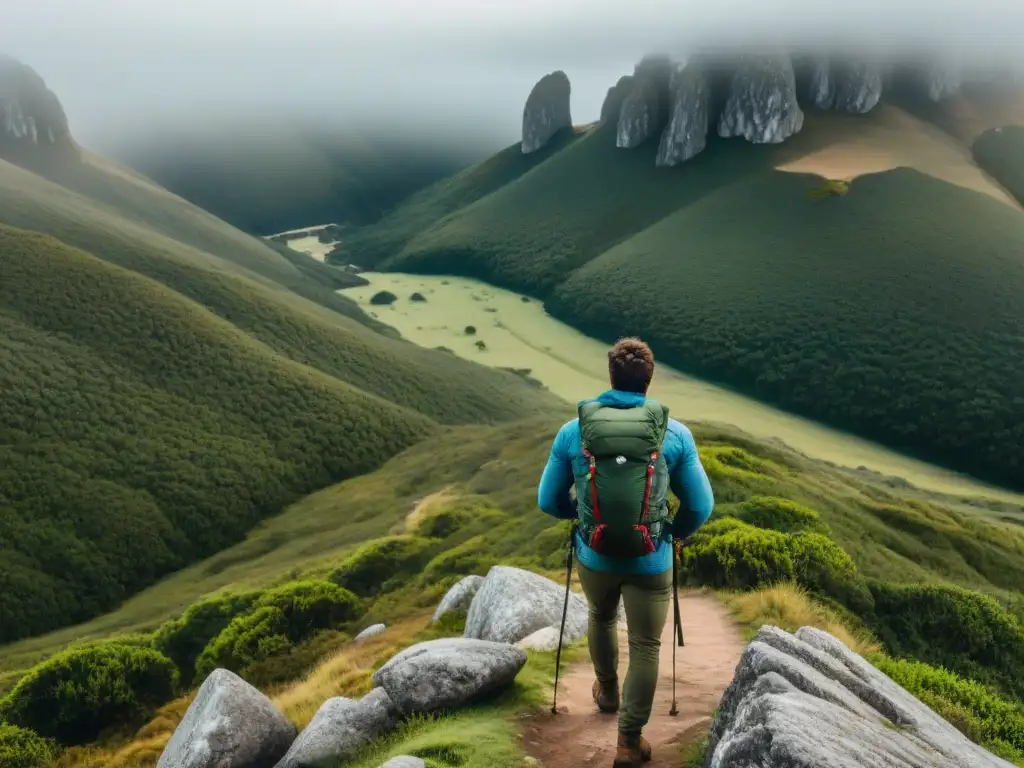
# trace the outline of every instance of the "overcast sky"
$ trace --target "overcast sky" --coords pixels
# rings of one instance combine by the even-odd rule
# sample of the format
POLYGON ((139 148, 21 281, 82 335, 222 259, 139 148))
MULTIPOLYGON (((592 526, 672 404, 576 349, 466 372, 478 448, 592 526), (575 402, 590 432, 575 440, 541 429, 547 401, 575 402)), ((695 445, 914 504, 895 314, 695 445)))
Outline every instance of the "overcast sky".
POLYGON ((4 0, 0 29, 0 49, 34 67, 63 101, 76 135, 87 143, 179 120, 195 123, 223 111, 239 114, 300 114, 351 120, 384 120, 429 134, 481 135, 499 145, 517 140, 523 103, 536 79, 551 70, 565 69, 573 85, 572 110, 577 123, 596 118, 607 88, 643 54, 654 50, 683 54, 696 43, 710 41, 773 42, 781 36, 815 42, 842 36, 884 47, 906 39, 969 55, 1005 56, 1024 47, 1024 0, 701 0, 364 0, 4 0))

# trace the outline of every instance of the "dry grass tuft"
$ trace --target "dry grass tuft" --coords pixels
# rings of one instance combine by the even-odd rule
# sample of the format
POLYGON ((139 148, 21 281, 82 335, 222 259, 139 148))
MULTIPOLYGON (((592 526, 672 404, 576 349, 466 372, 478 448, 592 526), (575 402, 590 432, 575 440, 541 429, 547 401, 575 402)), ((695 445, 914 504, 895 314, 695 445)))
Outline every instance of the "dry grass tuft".
POLYGON ((856 653, 863 654, 879 651, 879 645, 868 633, 849 628, 837 614, 814 600, 805 590, 793 583, 785 583, 746 593, 724 594, 723 598, 737 619, 753 631, 767 624, 792 632, 804 626, 816 627, 831 634, 856 653))

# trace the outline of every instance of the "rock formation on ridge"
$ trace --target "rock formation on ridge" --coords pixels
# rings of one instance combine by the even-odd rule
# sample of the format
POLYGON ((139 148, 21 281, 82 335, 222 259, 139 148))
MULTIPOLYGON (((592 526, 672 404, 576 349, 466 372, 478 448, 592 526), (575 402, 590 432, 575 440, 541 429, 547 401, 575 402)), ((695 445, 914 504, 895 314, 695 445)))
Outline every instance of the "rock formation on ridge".
POLYGON ((656 159, 656 166, 673 166, 686 161, 705 149, 710 122, 711 102, 711 84, 706 73, 698 63, 692 62, 672 73, 670 84, 670 112, 668 125, 662 134, 656 159))
POLYGON ((569 79, 563 71, 556 71, 543 77, 533 88, 524 107, 522 123, 522 153, 527 154, 537 151, 546 145, 556 133, 563 129, 572 127, 570 105, 571 87, 569 79))
POLYGON ((754 144, 779 143, 802 130, 804 116, 798 103, 795 75, 791 59, 786 55, 750 55, 741 57, 733 74, 728 97, 718 123, 718 134, 723 137, 743 137, 754 144))
POLYGON ((32 68, 0 53, 0 146, 9 143, 38 146, 51 146, 66 143, 70 140, 67 118, 57 96, 48 89, 43 79, 32 68))

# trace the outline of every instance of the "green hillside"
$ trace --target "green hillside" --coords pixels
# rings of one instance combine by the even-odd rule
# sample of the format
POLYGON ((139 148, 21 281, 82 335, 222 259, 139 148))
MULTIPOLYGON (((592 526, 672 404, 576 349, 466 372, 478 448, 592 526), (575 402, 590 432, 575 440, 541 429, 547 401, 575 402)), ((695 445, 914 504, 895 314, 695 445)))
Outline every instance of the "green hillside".
POLYGON ((1003 185, 1024 205, 1024 126, 1008 126, 984 132, 976 139, 973 146, 973 152, 976 162, 1003 185))
MULTIPOLYGON (((614 125, 594 129, 520 177, 427 226, 420 226, 424 209, 445 210, 452 201, 444 184, 422 192, 416 207, 400 208, 380 225, 347 242, 343 258, 387 270, 462 274, 543 297, 553 315, 606 339, 633 332, 655 341, 661 360, 918 456, 997 482, 1019 486, 1024 475, 1024 339, 1016 330, 1024 319, 1024 216, 1003 203, 905 168, 857 178, 844 196, 813 196, 826 180, 771 170, 780 148, 751 146, 741 141, 715 141, 694 161, 674 170, 655 168, 653 142, 630 152, 614 149, 614 125), (414 238, 388 236, 407 224, 420 229, 414 238), (385 246, 359 250, 360 243, 374 240, 385 246)), ((821 148, 809 113, 805 133, 784 145, 787 158, 821 148)))
MULTIPOLYGON (((114 612, 88 624, 0 648, 0 709, 17 725, 52 733, 53 722, 33 715, 29 706, 45 694, 46 670, 110 654, 142 659, 155 651, 180 673, 180 694, 192 690, 214 659, 268 691, 289 718, 302 727, 327 696, 357 696, 368 691, 369 676, 382 659, 414 641, 462 631, 458 619, 424 630, 445 589, 467 573, 484 574, 496 562, 559 576, 568 528, 536 510, 535 483, 559 420, 539 419, 504 427, 461 427, 414 446, 375 471, 305 497, 249 535, 244 542, 161 581, 114 612), (296 624, 276 635, 259 621, 275 605, 299 614, 301 593, 323 595, 308 626, 296 624), (354 633, 377 621, 389 625, 386 634, 362 645, 349 642, 354 633), (71 647, 49 664, 42 661, 71 643, 71 647)), ((877 480, 816 462, 787 449, 751 440, 736 431, 693 424, 694 433, 718 500, 714 518, 684 549, 682 577, 690 584, 745 591, 792 580, 817 601, 816 614, 870 646, 872 632, 891 656, 870 657, 943 714, 971 725, 970 736, 1019 761, 1024 749, 1018 672, 1024 655, 1024 632, 1020 624, 1024 537, 1017 526, 958 511, 959 504, 948 498, 913 499, 877 480), (942 689, 929 688, 935 675, 946 675, 942 689), (934 663, 988 688, 928 666, 934 663), (973 699, 961 698, 962 688, 972 686, 973 699)), ((108 709, 99 724, 118 726, 96 747, 66 750, 61 765, 75 768, 101 764, 115 768, 153 766, 190 699, 177 699, 145 724, 155 705, 170 700, 165 689, 125 683, 135 697, 161 697, 132 718, 108 709)), ((63 700, 70 716, 108 698, 98 685, 63 700)), ((450 740, 452 723, 445 718, 415 725, 450 740)), ((543 655, 536 660, 549 676, 555 660, 543 655)), ((788 626, 792 616, 754 617, 788 626)), ((64 725, 64 744, 83 742, 64 725)), ((1000 514, 1018 518, 1024 510, 1005 506, 1000 514)), ((519 743, 511 730, 500 743, 519 743)), ((534 710, 550 685, 546 676, 534 710)))
POLYGON ((313 126, 293 117, 285 121, 261 115, 258 132, 247 122, 208 120, 191 127, 169 128, 153 132, 135 145, 112 145, 105 150, 166 188, 246 232, 264 235, 324 222, 369 223, 414 191, 459 170, 482 155, 462 148, 434 147, 377 136, 342 126, 313 126))
POLYGON ((511 373, 492 370, 409 344, 335 292, 339 273, 289 249, 268 246, 100 157, 56 155, 33 158, 31 170, 0 161, 0 322, 4 400, 0 410, 0 451, 9 457, 0 463, 1 641, 23 637, 96 616, 172 570, 224 548, 298 496, 373 467, 442 424, 488 422, 552 412, 561 402, 511 373))

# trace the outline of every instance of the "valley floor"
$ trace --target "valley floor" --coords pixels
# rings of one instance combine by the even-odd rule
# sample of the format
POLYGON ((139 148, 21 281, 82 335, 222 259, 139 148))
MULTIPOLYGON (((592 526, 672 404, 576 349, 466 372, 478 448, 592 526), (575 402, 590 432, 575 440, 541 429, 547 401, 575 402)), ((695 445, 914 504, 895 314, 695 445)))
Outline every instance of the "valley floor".
MULTIPOLYGON (((496 367, 521 370, 570 403, 595 394, 607 387, 605 356, 607 345, 549 316, 539 302, 475 280, 457 277, 363 272, 370 285, 343 290, 377 319, 397 329, 406 339, 425 347, 444 347, 460 357, 496 367), (370 298, 384 289, 399 297, 391 306, 371 306, 370 298), (420 291, 427 301, 409 301, 410 294, 420 291), (468 325, 476 330, 467 334, 468 325)), ((661 365, 652 387, 652 395, 668 405, 673 415, 681 420, 733 425, 760 439, 778 439, 806 455, 844 467, 859 468, 902 479, 927 491, 976 498, 981 497, 1018 504, 1024 502, 1024 494, 1017 494, 891 451, 881 446, 766 405, 732 391, 686 375, 661 365)))

